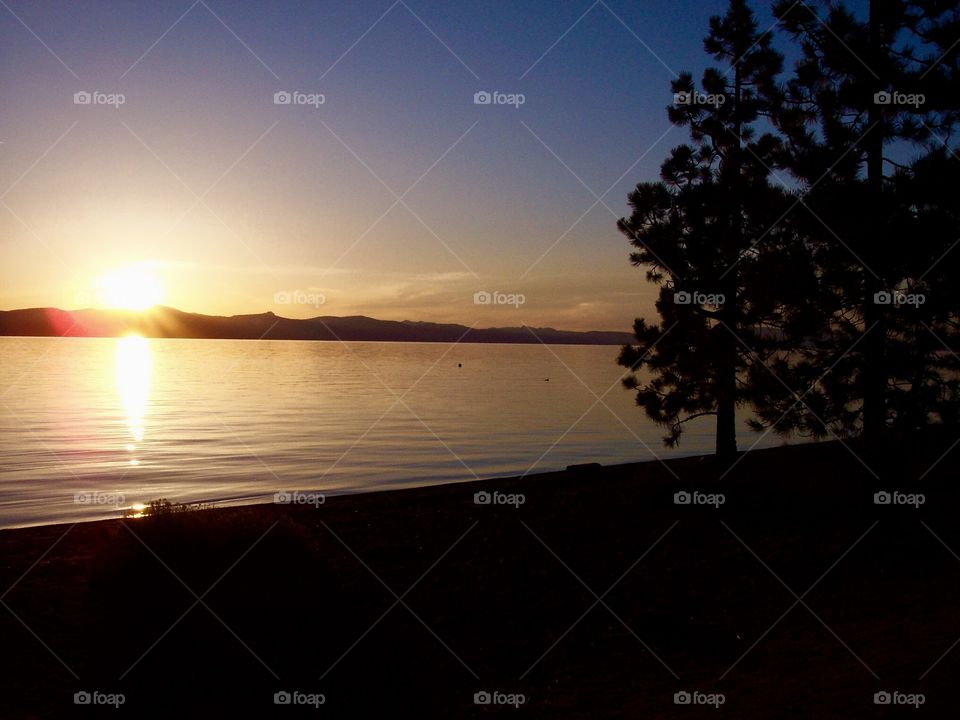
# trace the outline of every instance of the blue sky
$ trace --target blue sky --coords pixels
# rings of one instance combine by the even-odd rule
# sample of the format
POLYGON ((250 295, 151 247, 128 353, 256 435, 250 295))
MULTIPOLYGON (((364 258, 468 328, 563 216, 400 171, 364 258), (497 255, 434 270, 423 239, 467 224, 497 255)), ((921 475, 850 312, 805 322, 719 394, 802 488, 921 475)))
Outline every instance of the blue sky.
MULTIPOLYGON (((638 181, 655 179, 667 151, 687 138, 666 120, 672 73, 690 69, 697 77, 710 60, 701 50, 709 16, 725 11, 724 2, 439 2, 428 0, 361 2, 30 2, 11 0, 0 11, 1 140, 0 273, 0 307, 97 305, 96 280, 122 267, 144 267, 162 283, 165 303, 193 311, 229 314, 270 310, 289 316, 364 314, 388 318, 626 330, 636 315, 650 314, 656 291, 627 260, 629 247, 614 225, 627 210, 625 196, 638 181), (477 307, 471 298, 479 290, 524 294, 522 307, 477 307), (523 93, 524 105, 474 105, 474 92, 523 93), (324 304, 277 306, 275 295, 294 289, 324 297, 324 304), (324 96, 322 105, 276 105, 273 94, 284 90, 324 96), (75 105, 74 93, 122 93, 123 105, 75 105)), ((763 29, 773 24, 766 3, 755 7, 763 29)))

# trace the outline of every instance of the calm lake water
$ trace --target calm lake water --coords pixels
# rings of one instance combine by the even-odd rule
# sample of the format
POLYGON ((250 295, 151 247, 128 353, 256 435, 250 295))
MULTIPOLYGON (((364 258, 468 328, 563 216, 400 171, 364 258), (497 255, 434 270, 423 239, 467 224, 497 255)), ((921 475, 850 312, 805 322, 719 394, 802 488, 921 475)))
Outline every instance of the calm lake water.
MULTIPOLYGON (((618 381, 623 369, 615 365, 618 347, 404 343, 36 338, 0 338, 0 527, 116 517, 134 505, 162 497, 181 502, 206 501, 227 504, 270 502, 279 491, 316 491, 330 495, 553 470, 581 462, 618 463, 712 451, 712 419, 691 426, 677 450, 664 449, 660 430, 647 421, 618 381)), ((759 437, 743 429, 740 446, 748 447, 759 437)), ((768 436, 761 446, 780 442, 768 436)))

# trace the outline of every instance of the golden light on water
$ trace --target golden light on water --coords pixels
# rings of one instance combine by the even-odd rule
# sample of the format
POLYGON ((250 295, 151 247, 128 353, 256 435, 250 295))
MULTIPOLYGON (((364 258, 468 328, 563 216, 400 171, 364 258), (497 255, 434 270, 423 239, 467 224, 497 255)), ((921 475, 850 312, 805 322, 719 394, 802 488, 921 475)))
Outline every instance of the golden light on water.
MULTIPOLYGON (((145 420, 149 405, 151 362, 151 351, 148 339, 138 336, 128 336, 117 340, 116 349, 116 385, 124 411, 127 425, 132 441, 126 445, 126 451, 132 455, 137 449, 136 443, 142 442, 145 434, 145 420)), ((139 465, 139 460, 132 456, 129 461, 130 466, 139 465)))

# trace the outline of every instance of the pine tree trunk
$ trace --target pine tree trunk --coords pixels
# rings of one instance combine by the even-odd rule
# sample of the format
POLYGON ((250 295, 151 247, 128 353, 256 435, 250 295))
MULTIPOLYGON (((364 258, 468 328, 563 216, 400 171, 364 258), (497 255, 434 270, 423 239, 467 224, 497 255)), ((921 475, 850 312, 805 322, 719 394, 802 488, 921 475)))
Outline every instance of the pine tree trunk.
MULTIPOLYGON (((723 281, 722 291, 726 299, 720 311, 720 320, 727 327, 715 328, 720 334, 719 351, 721 355, 717 366, 716 389, 717 417, 715 443, 715 452, 721 467, 727 467, 733 462, 737 454, 736 425, 737 363, 739 351, 736 333, 740 333, 737 292, 738 284, 738 270, 732 265, 723 281)), ((733 236, 731 245, 739 252, 743 245, 743 225, 742 221, 743 193, 741 159, 742 129, 741 115, 742 91, 741 67, 737 61, 734 78, 734 132, 738 142, 732 157, 728 158, 733 180, 733 216, 730 230, 733 236)))
MULTIPOLYGON (((883 447, 886 422, 885 400, 887 379, 885 353, 885 327, 882 309, 874 300, 875 293, 885 290, 882 278, 874 275, 880 271, 884 250, 881 240, 884 234, 882 225, 878 221, 883 201, 883 129, 877 124, 882 120, 881 107, 875 102, 870 105, 868 119, 870 130, 865 138, 867 154, 867 183, 870 200, 867 241, 864 246, 865 261, 870 267, 864 269, 864 288, 863 307, 864 329, 869 334, 862 340, 864 361, 863 382, 863 433, 868 453, 878 460, 883 447)), ((881 21, 878 0, 870 0, 870 34, 872 59, 878 60, 882 53, 881 21)), ((886 89, 881 78, 874 82, 874 93, 886 89)), ((872 66, 879 67, 880 63, 874 62, 872 66)))
POLYGON ((736 427, 736 407, 732 395, 718 400, 717 407, 716 438, 715 453, 722 466, 727 466, 736 458, 737 452, 736 427))
POLYGON ((735 458, 737 453, 736 422, 737 371, 739 352, 739 342, 734 333, 740 332, 738 308, 736 304, 737 270, 732 270, 723 286, 723 291, 726 301, 720 312, 720 318, 725 327, 716 327, 720 340, 718 350, 721 355, 717 366, 716 389, 717 400, 716 453, 722 467, 728 466, 735 458))

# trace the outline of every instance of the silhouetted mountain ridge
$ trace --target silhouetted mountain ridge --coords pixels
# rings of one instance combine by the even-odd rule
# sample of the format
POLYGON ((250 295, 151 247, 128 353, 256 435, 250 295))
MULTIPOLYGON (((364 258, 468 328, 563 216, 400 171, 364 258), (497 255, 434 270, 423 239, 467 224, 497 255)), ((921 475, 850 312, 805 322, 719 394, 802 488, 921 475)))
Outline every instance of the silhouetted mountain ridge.
POLYGON ((145 337, 172 338, 377 341, 501 343, 529 343, 615 345, 634 342, 631 333, 613 331, 567 331, 550 328, 530 328, 526 326, 495 328, 474 328, 452 323, 382 320, 360 315, 343 317, 322 316, 306 319, 285 318, 272 312, 229 316, 216 316, 191 313, 167 307, 159 306, 145 311, 86 309, 67 311, 54 308, 34 308, 0 311, 0 336, 23 336, 112 337, 135 333, 145 337))

